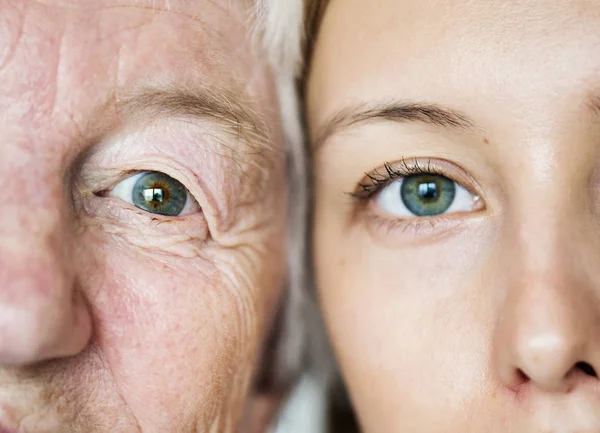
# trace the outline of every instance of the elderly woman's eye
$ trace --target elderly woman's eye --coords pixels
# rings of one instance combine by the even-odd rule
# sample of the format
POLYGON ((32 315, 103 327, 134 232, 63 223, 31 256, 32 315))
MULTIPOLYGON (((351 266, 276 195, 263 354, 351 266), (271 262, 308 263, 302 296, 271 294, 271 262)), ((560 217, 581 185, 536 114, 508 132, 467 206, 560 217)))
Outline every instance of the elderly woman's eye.
POLYGON ((151 171, 153 172, 143 172, 132 176, 118 183, 109 193, 110 196, 117 197, 141 209, 151 213, 167 216, 178 216, 190 214, 199 211, 200 208, 197 202, 180 182, 164 173, 151 171))
POLYGON ((382 188, 374 199, 377 206, 387 213, 401 217, 432 217, 448 213, 467 212, 475 209, 478 198, 456 182, 442 175, 425 173, 412 175, 395 180, 382 188))

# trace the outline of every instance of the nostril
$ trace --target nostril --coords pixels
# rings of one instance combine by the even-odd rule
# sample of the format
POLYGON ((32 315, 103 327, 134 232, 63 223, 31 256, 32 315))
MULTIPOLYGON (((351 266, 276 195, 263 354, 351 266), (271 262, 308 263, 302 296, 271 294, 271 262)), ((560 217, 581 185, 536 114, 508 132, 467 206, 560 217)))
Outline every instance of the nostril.
POLYGON ((575 366, 575 368, 581 371, 588 376, 597 378, 598 376, 595 370, 589 363, 585 362, 578 362, 575 366))
POLYGON ((518 383, 520 385, 524 384, 530 381, 530 380, 529 376, 523 371, 524 370, 518 369, 516 374, 518 383))

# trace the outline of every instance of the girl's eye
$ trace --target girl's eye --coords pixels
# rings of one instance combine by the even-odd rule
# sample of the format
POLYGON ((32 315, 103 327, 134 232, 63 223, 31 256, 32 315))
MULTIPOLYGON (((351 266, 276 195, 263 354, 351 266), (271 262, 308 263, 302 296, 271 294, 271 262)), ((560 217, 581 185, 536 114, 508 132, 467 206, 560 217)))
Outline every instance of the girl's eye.
POLYGON ((193 213, 199 211, 200 208, 197 202, 180 182, 162 172, 143 172, 132 176, 122 181, 113 188, 109 193, 110 196, 117 197, 141 209, 154 214, 169 216, 179 216, 193 213))
POLYGON ((473 211, 479 198, 472 194, 460 185, 447 177, 436 174, 415 174, 395 180, 382 188, 375 198, 375 202, 381 209, 390 214, 401 217, 430 217, 448 213, 473 211))

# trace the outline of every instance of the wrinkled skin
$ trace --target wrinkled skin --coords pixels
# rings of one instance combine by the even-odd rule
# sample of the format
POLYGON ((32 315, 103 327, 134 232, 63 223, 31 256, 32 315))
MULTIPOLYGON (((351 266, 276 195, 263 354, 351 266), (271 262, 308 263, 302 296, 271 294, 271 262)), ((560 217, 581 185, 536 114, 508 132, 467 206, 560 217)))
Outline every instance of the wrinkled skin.
POLYGON ((273 80, 261 52, 251 46, 249 2, 183 1, 85 0, 0 0, 0 180, 0 430, 38 433, 97 432, 236 432, 256 370, 262 342, 267 333, 282 286, 285 201, 284 162, 273 80), (165 172, 188 189, 189 212, 178 216, 156 216, 111 193, 113 187, 139 170, 165 172), (258 125, 255 129, 248 119, 237 122, 201 108, 202 101, 187 102, 187 110, 174 107, 179 99, 156 96, 156 92, 226 95, 225 109, 243 102, 258 125))
POLYGON ((364 433, 468 432, 481 433, 600 433, 600 153, 600 3, 587 1, 385 0, 333 0, 324 16, 317 39, 307 89, 308 118, 315 164, 314 252, 318 287, 328 329, 364 433), (387 180, 386 162, 393 174, 415 166, 415 159, 421 170, 440 172, 466 189, 467 206, 438 215, 416 216, 401 212, 401 196, 382 192, 396 182, 387 180), (370 109, 379 104, 396 104, 394 109, 366 121, 376 111, 326 127, 339 111, 370 109), (453 110, 455 124, 436 116, 429 106, 453 110), (383 181, 366 196, 359 183, 372 190, 376 183, 364 173, 383 181), (344 193, 358 192, 356 200, 344 193))

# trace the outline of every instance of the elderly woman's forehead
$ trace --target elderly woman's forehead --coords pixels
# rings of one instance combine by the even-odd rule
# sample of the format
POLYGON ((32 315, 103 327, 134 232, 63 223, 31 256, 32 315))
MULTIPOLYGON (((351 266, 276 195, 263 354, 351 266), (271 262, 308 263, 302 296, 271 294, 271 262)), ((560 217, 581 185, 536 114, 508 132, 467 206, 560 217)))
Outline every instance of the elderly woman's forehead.
POLYGON ((230 1, 214 0, 25 0, 25 2, 37 3, 49 7, 94 12, 98 12, 109 9, 114 13, 120 10, 125 15, 132 9, 140 9, 155 13, 168 12, 186 16, 210 26, 214 26, 224 22, 230 25, 235 24, 247 27, 251 21, 253 14, 252 5, 256 2, 252 0, 234 0, 230 1))
POLYGON ((246 8, 255 2, 252 0, 233 0, 229 1, 213 0, 24 0, 28 1, 51 6, 70 7, 78 7, 88 9, 97 9, 105 7, 134 7, 147 8, 161 10, 178 10, 186 8, 192 10, 202 10, 208 7, 215 7, 225 12, 238 7, 242 9, 246 8))

